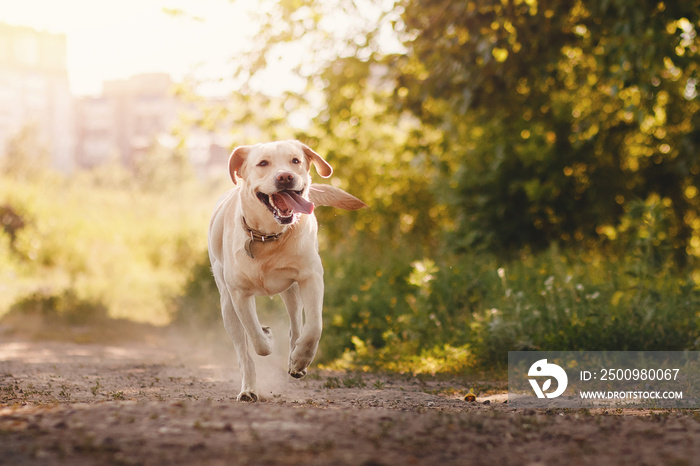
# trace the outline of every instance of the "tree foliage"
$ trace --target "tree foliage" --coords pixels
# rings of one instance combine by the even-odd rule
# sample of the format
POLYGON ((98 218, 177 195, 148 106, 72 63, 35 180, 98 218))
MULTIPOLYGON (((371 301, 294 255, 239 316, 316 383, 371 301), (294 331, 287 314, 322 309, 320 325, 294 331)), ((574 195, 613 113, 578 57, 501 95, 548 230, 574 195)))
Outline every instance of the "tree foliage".
MULTIPOLYGON (((621 0, 578 1, 540 0, 402 0, 395 3, 356 1, 278 0, 261 15, 263 25, 249 54, 240 58, 235 78, 246 84, 242 93, 254 94, 256 77, 301 46, 304 50, 294 71, 307 84, 283 94, 282 114, 316 115, 310 127, 292 129, 293 135, 328 147, 329 157, 345 165, 342 184, 368 188, 358 194, 374 202, 414 209, 408 215, 429 220, 428 226, 453 231, 449 244, 460 250, 483 247, 499 251, 546 248, 551 242, 592 244, 616 236, 634 201, 660 200, 670 213, 668 239, 680 260, 700 249, 691 238, 700 236, 697 189, 700 170, 697 90, 700 6, 697 2, 672 2, 621 0), (386 188, 403 195, 396 199, 384 195, 386 188), (411 191, 418 199, 403 196, 411 191)), ((400 212, 390 215, 400 223, 400 212)), ((285 125, 282 117, 273 126, 285 125)))
POLYGON ((404 0, 401 31, 408 53, 394 57, 401 108, 408 109, 423 121, 445 132, 439 151, 444 169, 440 183, 451 183, 450 201, 460 213, 458 231, 471 247, 479 242, 496 248, 544 247, 554 241, 567 242, 598 238, 604 226, 618 226, 631 200, 660 196, 672 210, 669 234, 680 257, 685 255, 694 229, 697 236, 697 191, 700 168, 697 91, 700 5, 696 2, 670 2, 619 0, 576 2, 524 0, 494 1, 404 0))

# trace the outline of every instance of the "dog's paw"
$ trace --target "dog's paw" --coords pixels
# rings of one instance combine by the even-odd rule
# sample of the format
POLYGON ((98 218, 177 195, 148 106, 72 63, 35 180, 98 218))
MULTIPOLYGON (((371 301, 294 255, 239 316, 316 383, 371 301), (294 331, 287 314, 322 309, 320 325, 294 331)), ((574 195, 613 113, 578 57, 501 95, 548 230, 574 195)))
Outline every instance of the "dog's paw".
POLYGON ((301 379, 307 374, 308 364, 305 359, 300 360, 300 359, 294 357, 299 353, 297 351, 293 351, 290 357, 289 361, 288 372, 290 376, 296 379, 301 379))
POLYGON ((261 328, 263 337, 262 341, 257 339, 253 341, 253 346, 257 354, 261 356, 266 356, 271 354, 273 346, 274 340, 270 326, 262 326, 261 328))
POLYGON ((290 355, 289 362, 289 374, 296 378, 302 378, 306 373, 307 368, 311 363, 315 355, 315 347, 308 345, 303 345, 298 342, 295 346, 290 355))
POLYGON ((237 397, 237 401, 240 402, 249 402, 253 403, 258 401, 259 399, 258 395, 254 392, 251 390, 247 390, 249 391, 242 391, 237 397))
POLYGON ((299 370, 294 370, 290 368, 288 372, 290 376, 296 379, 300 379, 304 377, 307 373, 307 372, 306 368, 299 370))

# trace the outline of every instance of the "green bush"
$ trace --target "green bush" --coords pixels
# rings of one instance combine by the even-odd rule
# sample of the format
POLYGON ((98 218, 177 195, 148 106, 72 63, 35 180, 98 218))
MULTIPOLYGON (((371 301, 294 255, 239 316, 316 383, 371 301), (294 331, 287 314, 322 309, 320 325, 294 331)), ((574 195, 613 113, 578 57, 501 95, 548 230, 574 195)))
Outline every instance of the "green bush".
POLYGON ((326 296, 325 363, 332 363, 328 358, 338 358, 342 367, 439 372, 475 368, 504 367, 508 350, 695 350, 700 348, 700 291, 690 275, 680 273, 670 265, 672 261, 659 262, 657 253, 638 247, 617 258, 571 250, 561 251, 555 246, 543 253, 527 254, 500 267, 494 256, 464 256, 413 262, 409 267, 387 274, 377 265, 376 274, 343 281, 341 288, 332 283, 326 288, 339 294, 326 296))
POLYGON ((31 315, 40 316, 45 323, 66 323, 72 325, 80 325, 102 323, 108 319, 107 308, 104 304, 98 301, 79 297, 74 290, 65 290, 58 293, 36 292, 21 298, 10 307, 7 317, 11 318, 31 315))
POLYGON ((490 363, 505 363, 504 347, 510 350, 647 350, 690 350, 700 348, 700 294, 690 277, 675 276, 668 268, 654 268, 635 257, 616 262, 598 260, 588 263, 580 261, 573 262, 555 248, 542 255, 512 264, 499 270, 502 286, 491 302, 494 306, 482 314, 473 326, 480 360, 490 363))

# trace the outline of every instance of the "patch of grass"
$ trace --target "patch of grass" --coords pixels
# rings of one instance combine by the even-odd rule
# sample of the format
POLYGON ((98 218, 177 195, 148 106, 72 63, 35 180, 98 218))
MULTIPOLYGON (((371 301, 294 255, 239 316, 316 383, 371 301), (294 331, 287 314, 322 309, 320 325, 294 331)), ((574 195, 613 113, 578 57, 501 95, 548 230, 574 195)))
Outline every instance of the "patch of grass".
POLYGON ((366 387, 366 383, 360 374, 347 374, 342 380, 343 386, 346 388, 362 388, 366 387))
POLYGON ((40 179, 16 180, 0 174, 0 204, 11 206, 25 225, 14 232, 13 239, 0 229, 0 282, 11 283, 0 292, 0 316, 13 304, 32 294, 58 295, 65 291, 89 303, 100 303, 110 317, 164 325, 170 320, 171 302, 165 297, 178 295, 190 271, 206 247, 206 225, 218 193, 210 193, 208 188, 190 181, 156 191, 145 189, 125 176, 118 180, 105 179, 104 174, 80 173, 69 178, 51 174, 40 179))
POLYGON ((345 388, 363 388, 367 385, 360 374, 354 374, 350 373, 341 378, 342 377, 328 377, 322 387, 328 389, 345 388))
POLYGON ((385 383, 384 383, 379 380, 377 380, 372 384, 373 388, 379 390, 383 390, 385 387, 385 383))
POLYGON ((334 389, 339 388, 342 386, 342 382, 340 378, 338 377, 328 377, 323 385, 323 388, 330 389, 334 389))
POLYGON ((60 386, 61 390, 58 395, 64 398, 69 399, 71 398, 70 390, 70 387, 64 384, 60 386))
POLYGON ((97 396, 101 387, 101 385, 99 379, 98 379, 93 387, 92 385, 91 388, 91 392, 93 396, 97 396))

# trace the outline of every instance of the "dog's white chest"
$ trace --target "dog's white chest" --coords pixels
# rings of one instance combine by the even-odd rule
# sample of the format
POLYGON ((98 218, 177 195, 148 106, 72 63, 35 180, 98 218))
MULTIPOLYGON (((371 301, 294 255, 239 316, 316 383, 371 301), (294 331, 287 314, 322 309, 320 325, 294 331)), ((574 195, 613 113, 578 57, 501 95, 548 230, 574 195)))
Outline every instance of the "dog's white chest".
POLYGON ((279 269, 263 274, 251 274, 247 273, 240 277, 242 288, 247 290, 256 296, 275 295, 284 291, 290 287, 296 281, 295 277, 297 274, 291 271, 283 269, 279 269))
MULTIPOLYGON (((273 295, 283 292, 299 279, 300 273, 299 265, 273 254, 258 253, 254 258, 250 258, 245 251, 238 251, 235 256, 236 260, 232 268, 232 283, 234 287, 256 296, 267 295, 273 295)), ((273 244, 262 246, 273 249, 273 244)))

